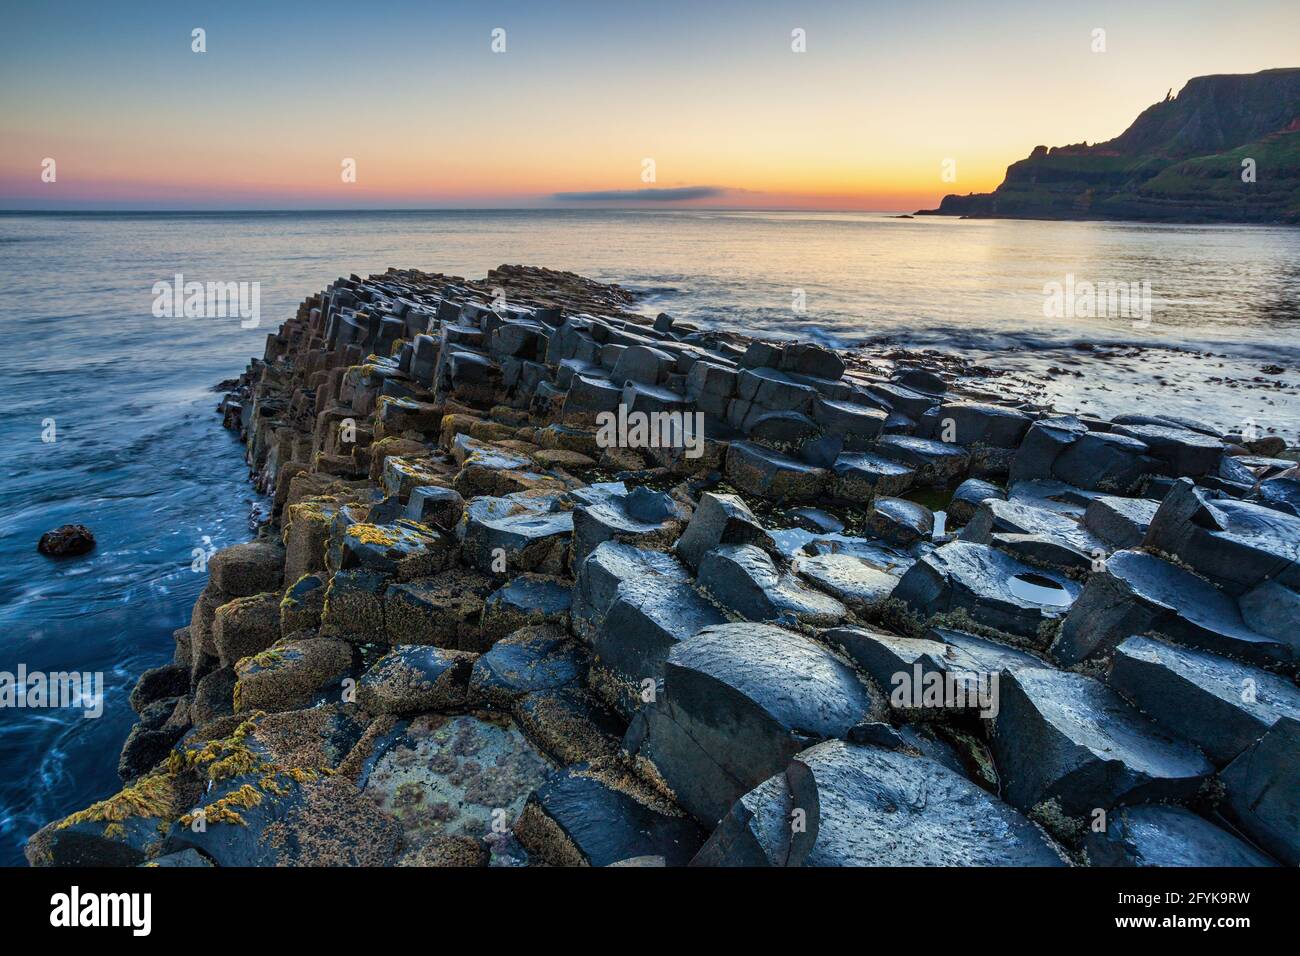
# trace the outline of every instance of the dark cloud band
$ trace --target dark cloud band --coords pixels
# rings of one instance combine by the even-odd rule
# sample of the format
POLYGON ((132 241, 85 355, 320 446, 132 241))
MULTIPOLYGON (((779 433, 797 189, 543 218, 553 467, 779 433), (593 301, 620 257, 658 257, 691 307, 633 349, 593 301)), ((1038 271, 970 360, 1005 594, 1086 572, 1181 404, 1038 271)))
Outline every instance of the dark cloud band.
POLYGON ((648 188, 636 190, 618 190, 563 192, 553 194, 554 199, 564 201, 682 201, 718 197, 725 194, 725 189, 709 186, 692 186, 673 188, 648 188))

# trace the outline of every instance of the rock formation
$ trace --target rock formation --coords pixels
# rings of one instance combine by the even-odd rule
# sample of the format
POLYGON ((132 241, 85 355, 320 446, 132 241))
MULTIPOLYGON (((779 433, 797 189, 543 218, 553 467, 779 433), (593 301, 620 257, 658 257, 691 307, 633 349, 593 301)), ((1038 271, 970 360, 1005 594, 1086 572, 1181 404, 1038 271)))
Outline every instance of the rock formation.
POLYGON ((143 674, 130 702, 141 718, 120 757, 123 791, 38 831, 26 846, 33 865, 1047 865, 1294 864, 1300 853, 1296 824, 1300 551, 1294 460, 1252 453, 1199 424, 1155 415, 1105 421, 974 399, 917 362, 877 363, 802 343, 769 343, 639 315, 625 290, 546 270, 504 266, 479 282, 406 270, 339 280, 301 304, 219 406, 226 424, 242 436, 253 481, 271 499, 271 520, 253 541, 219 551, 171 663, 143 674))

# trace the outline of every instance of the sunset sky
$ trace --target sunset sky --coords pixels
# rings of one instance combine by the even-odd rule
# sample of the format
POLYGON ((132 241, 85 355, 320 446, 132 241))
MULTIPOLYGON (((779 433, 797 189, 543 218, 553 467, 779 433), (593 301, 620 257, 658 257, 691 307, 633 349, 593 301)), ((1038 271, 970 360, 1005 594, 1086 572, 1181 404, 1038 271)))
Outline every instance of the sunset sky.
POLYGON ((0 51, 0 209, 655 206, 677 205, 893 210, 933 206, 946 193, 990 190, 1033 146, 1104 140, 1119 134, 1141 110, 1196 75, 1299 66, 1300 6, 1296 1, 1089 3, 1059 13, 1040 3, 917 3, 527 2, 119 4, 102 2, 15 4, 6 11, 0 51), (206 30, 207 53, 191 52, 193 28, 206 30), (1106 29, 1106 53, 1092 53, 1092 30, 1106 29), (806 30, 806 53, 791 51, 791 31, 806 30), (493 28, 505 29, 506 52, 491 52, 493 28), (356 160, 357 182, 342 182, 343 159, 356 160), (46 157, 57 161, 55 183, 40 179, 46 157), (956 160, 956 183, 941 180, 942 163, 956 160), (642 182, 644 159, 655 160, 655 182, 642 182))

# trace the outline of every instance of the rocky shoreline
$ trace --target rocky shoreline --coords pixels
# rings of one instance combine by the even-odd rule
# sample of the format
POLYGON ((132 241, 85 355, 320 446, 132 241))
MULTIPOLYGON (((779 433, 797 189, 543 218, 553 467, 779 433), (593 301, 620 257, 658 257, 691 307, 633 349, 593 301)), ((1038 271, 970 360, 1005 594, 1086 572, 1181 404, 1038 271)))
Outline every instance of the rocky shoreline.
POLYGON ((629 292, 568 273, 504 265, 479 282, 408 270, 341 279, 301 304, 220 404, 226 425, 242 435, 253 482, 271 498, 270 519, 254 541, 218 551, 171 664, 144 673, 130 699, 140 718, 120 756, 121 793, 39 830, 25 848, 32 865, 240 866, 245 865, 1300 865, 1300 810, 1300 475, 1284 440, 1230 434, 1147 408, 1103 422, 959 387, 951 363, 884 349, 841 354, 813 345, 770 343, 637 314, 629 292))

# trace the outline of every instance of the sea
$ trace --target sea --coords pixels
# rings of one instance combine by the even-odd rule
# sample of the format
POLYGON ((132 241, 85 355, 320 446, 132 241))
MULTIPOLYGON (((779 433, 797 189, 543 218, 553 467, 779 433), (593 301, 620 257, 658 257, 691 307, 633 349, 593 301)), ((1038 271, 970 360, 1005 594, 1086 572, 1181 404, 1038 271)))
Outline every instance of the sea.
POLYGON ((22 845, 36 828, 118 790, 117 755, 135 718, 126 701, 139 672, 171 660, 173 630, 185 624, 206 576, 194 556, 250 538, 250 515, 258 506, 237 441, 219 425, 217 382, 237 376, 302 299, 340 276, 412 267, 478 279, 502 263, 549 266, 624 285, 639 294, 638 310, 777 338, 815 340, 832 346, 953 351, 1012 377, 988 379, 993 392, 1018 379, 1065 412, 1182 414, 1230 431, 1249 428, 1296 442, 1300 408, 1300 228, 965 220, 866 213, 568 209, 507 211, 0 214, 0 674, 70 672, 103 675, 102 714, 87 717, 86 708, 0 707, 0 865, 23 865, 22 845), (179 275, 186 281, 256 283, 259 317, 183 318, 158 307, 158 285, 179 275), (86 557, 55 561, 36 552, 39 535, 66 522, 89 525, 99 545, 86 557))

